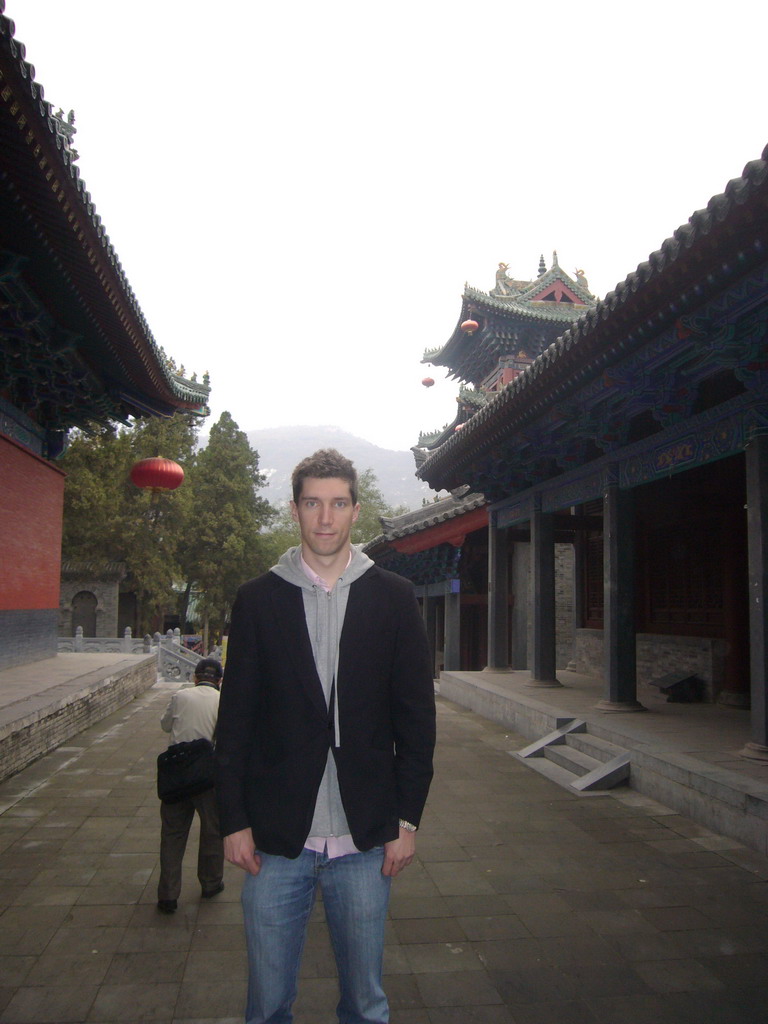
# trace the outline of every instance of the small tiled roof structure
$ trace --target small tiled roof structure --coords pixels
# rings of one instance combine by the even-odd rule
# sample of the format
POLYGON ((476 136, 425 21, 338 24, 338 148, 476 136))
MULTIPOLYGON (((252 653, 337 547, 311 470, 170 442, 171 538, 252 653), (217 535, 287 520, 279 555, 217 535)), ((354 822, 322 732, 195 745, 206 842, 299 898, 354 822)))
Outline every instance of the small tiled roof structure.
POLYGON ((404 550, 411 545, 404 540, 425 531, 439 527, 446 527, 443 532, 447 534, 453 533, 457 536, 466 530, 466 522, 463 517, 484 507, 486 503, 483 495, 478 493, 469 493, 469 488, 463 487, 446 497, 395 517, 381 517, 382 534, 366 546, 366 551, 381 542, 395 543, 400 541, 400 547, 404 550))
MULTIPOLYGON (((56 113, 36 81, 34 67, 25 60, 25 47, 14 38, 14 23, 4 15, 5 1, 0 0, 0 370, 5 400, 49 434, 65 433, 69 428, 145 415, 169 416, 180 409, 207 415, 208 382, 182 378, 154 339, 75 162, 77 156, 71 147, 72 123, 56 113)), ((55 443, 49 443, 41 453, 55 456, 55 443)))
POLYGON ((127 576, 127 568, 125 563, 121 561, 65 561, 61 562, 61 573, 62 579, 75 580, 93 578, 120 582, 127 576))
POLYGON ((507 459, 518 444, 524 444, 524 429, 554 405, 565 410, 569 399, 590 381, 599 380, 608 368, 668 328, 693 329, 684 322, 712 296, 765 260, 768 231, 768 146, 759 158, 747 164, 741 176, 730 181, 722 194, 714 195, 705 208, 697 211, 621 283, 565 331, 522 372, 470 419, 459 433, 454 432, 437 448, 429 452, 416 473, 436 489, 452 489, 462 485, 478 486, 476 477, 468 472, 468 466, 486 458, 491 460, 504 444, 507 459))
POLYGON ((482 494, 470 493, 468 488, 463 487, 447 497, 396 517, 381 517, 383 533, 364 546, 364 551, 379 564, 410 579, 417 584, 429 584, 451 579, 457 575, 462 545, 467 534, 486 527, 488 522, 486 499, 482 494))

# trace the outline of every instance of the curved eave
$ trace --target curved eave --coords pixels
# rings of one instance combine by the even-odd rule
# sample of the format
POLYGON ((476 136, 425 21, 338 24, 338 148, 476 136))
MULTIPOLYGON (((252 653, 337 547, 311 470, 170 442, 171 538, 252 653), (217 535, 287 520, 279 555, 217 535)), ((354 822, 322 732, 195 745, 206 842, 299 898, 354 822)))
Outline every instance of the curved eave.
POLYGON ((458 547, 462 545, 467 534, 486 527, 488 523, 488 511, 485 496, 478 492, 458 497, 450 497, 423 508, 392 518, 382 518, 381 522, 384 532, 366 547, 366 553, 381 553, 389 547, 401 554, 414 554, 434 548, 441 544, 448 543, 458 547))
POLYGON ((390 541, 402 539, 425 529, 440 525, 464 516, 484 506, 487 501, 482 493, 472 493, 457 497, 451 496, 396 517, 382 517, 380 521, 384 531, 383 536, 390 541))
MULTIPOLYGON (((14 38, 15 26, 4 14, 6 0, 0 0, 0 167, 8 197, 16 197, 36 246, 47 254, 45 261, 29 270, 30 277, 43 286, 46 274, 56 273, 77 297, 80 309, 91 326, 84 343, 102 347, 115 370, 115 377, 159 406, 179 408, 200 407, 206 403, 175 380, 147 324, 91 198, 70 155, 56 131, 51 104, 44 99, 44 90, 35 80, 34 67, 25 60, 25 46, 14 38)), ((54 303, 50 288, 39 287, 54 303)), ((72 300, 59 296, 63 308, 72 300)), ((52 309, 59 319, 62 309, 52 309)))
POLYGON ((411 555, 430 550, 442 544, 450 544, 455 547, 462 547, 468 534, 487 527, 489 518, 487 505, 483 504, 472 511, 468 511, 445 522, 427 525, 409 535, 390 542, 392 548, 400 554, 411 555))
POLYGON ((564 326, 584 315, 593 307, 568 304, 543 302, 538 305, 522 304, 514 301, 506 302, 466 286, 462 301, 462 308, 452 335, 442 348, 425 352, 420 362, 447 367, 452 376, 461 380, 477 383, 485 376, 484 371, 468 377, 464 365, 471 357, 467 349, 476 342, 478 333, 488 332, 492 334, 506 324, 545 324, 549 327, 560 324, 564 326), (470 336, 461 330, 461 324, 484 314, 488 322, 480 325, 479 332, 470 336))
MULTIPOLYGON (((488 311, 510 319, 522 317, 532 320, 549 321, 559 321, 576 319, 594 305, 594 303, 571 303, 542 301, 532 306, 533 300, 517 296, 511 296, 507 299, 495 297, 466 285, 464 299, 468 306, 488 311)), ((555 276, 553 281, 562 279, 555 276)))
POLYGON ((705 208, 697 211, 621 283, 542 353, 533 363, 469 421, 463 430, 448 440, 417 469, 417 475, 436 489, 450 489, 466 482, 461 471, 474 459, 522 428, 526 423, 594 377, 617 358, 658 334, 681 316, 693 311, 733 280, 765 261, 768 232, 768 145, 760 158, 747 164, 741 177, 730 181, 722 194, 714 195, 705 208))

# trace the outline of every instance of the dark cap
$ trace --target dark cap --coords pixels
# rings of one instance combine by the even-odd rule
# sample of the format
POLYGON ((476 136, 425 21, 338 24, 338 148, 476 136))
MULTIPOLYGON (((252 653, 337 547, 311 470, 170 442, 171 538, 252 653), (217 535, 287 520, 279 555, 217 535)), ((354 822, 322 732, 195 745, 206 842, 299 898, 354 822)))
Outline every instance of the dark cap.
POLYGON ((222 676, 223 672, 220 662, 213 658, 204 658, 199 661, 195 668, 195 676, 198 680, 209 682, 218 683, 222 676))

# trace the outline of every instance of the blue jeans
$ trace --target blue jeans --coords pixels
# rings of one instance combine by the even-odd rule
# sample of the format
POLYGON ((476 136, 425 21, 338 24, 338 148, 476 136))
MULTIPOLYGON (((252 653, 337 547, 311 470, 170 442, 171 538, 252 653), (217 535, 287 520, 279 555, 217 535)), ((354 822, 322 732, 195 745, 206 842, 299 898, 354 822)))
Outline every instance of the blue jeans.
POLYGON ((261 853, 261 870, 257 876, 245 875, 242 898, 249 962, 249 982, 245 1024, 291 1024, 293 1017, 291 1009, 297 993, 298 976, 307 927, 318 884, 322 890, 325 911, 336 960, 340 989, 337 1014, 340 1024, 386 1024, 389 1019, 388 1003, 381 984, 385 924, 391 879, 382 875, 383 846, 364 853, 356 853, 331 859, 325 854, 304 849, 296 860, 261 853))

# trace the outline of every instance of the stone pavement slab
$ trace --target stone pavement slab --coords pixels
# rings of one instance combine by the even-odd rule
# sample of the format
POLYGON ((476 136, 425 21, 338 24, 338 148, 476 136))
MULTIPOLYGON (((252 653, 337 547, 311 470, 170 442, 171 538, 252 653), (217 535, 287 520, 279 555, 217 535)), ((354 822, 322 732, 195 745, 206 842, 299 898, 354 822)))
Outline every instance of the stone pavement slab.
MULTIPOLYGON (((419 837, 416 862, 394 882, 384 968, 394 1024, 765 1024, 768 1019, 768 859, 631 790, 586 799, 566 792, 511 756, 523 738, 440 698, 435 780, 419 837)), ((190 840, 179 911, 169 918, 155 911, 159 838, 154 759, 166 742, 158 721, 175 685, 161 683, 0 786, 0 1024, 137 1024, 235 1024, 242 1021, 246 972, 237 869, 226 867, 226 890, 214 900, 201 901, 195 875, 196 825, 190 840)), ((310 925, 295 1016, 296 1024, 333 1024, 337 994, 333 957, 319 902, 310 925)))

